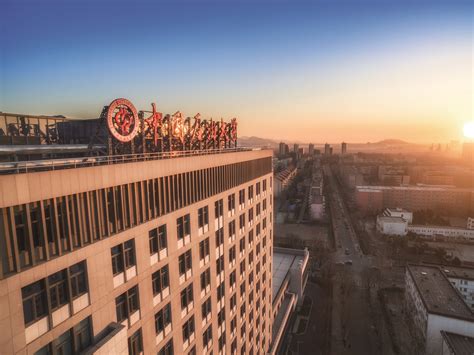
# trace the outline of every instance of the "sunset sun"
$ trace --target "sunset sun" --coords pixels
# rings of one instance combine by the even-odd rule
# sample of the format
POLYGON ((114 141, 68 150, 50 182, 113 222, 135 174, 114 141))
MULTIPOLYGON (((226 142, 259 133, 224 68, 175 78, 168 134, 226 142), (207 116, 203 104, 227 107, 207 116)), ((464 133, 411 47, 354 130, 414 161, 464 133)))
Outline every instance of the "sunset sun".
POLYGON ((474 139, 474 121, 470 121, 472 122, 466 122, 463 128, 463 133, 465 137, 470 139, 474 139))

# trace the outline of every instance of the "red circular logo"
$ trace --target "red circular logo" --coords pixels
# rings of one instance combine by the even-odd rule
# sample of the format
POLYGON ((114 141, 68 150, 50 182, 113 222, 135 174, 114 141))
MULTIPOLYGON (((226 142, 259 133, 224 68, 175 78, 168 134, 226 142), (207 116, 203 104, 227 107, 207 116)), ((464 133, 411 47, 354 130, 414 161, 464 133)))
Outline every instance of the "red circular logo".
POLYGON ((120 98, 115 100, 108 106, 107 117, 107 122, 110 133, 118 140, 121 142, 129 142, 137 135, 139 127, 138 113, 133 104, 127 99, 120 98))

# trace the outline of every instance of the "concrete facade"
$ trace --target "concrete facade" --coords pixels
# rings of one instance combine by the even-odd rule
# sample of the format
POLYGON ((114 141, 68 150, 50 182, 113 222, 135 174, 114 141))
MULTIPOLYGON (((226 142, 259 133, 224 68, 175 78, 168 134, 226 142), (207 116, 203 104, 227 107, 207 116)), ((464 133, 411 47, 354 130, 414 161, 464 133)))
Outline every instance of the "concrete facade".
POLYGON ((0 176, 0 229, 3 235, 2 273, 0 283, 0 348, 7 354, 31 354, 58 346, 60 337, 71 330, 72 346, 90 353, 123 353, 127 343, 129 353, 161 353, 173 349, 174 353, 265 353, 271 342, 272 316, 272 290, 269 286, 271 278, 273 225, 272 206, 273 191, 271 150, 250 151, 62 170, 0 176), (46 307, 45 316, 27 323, 25 296, 27 288, 38 283, 47 284, 39 299, 46 307), (67 248, 63 248, 63 235, 57 223, 52 223, 58 244, 49 241, 51 221, 62 218, 56 205, 65 196, 73 196, 67 205, 70 225, 66 238, 67 248), (71 297, 71 268, 84 262, 86 290, 76 298, 71 297), (169 192, 174 185, 176 195, 168 193, 169 200, 163 202, 170 210, 162 209, 152 195, 153 190, 160 199, 159 191, 151 187, 156 179, 169 176, 169 192), (113 187, 115 195, 105 195, 103 209, 95 218, 78 201, 90 206, 96 200, 95 191, 106 191, 113 187), (166 246, 157 253, 151 253, 151 232, 166 225, 166 246), (151 277, 166 267, 169 271, 168 286, 155 293, 151 277), (113 250, 118 247, 123 248, 125 264, 121 272, 114 272, 113 250), (169 305, 171 312, 171 321, 158 333, 157 316, 169 305), (53 289, 51 277, 64 271, 68 281, 61 290, 53 289), (118 299, 125 294, 127 315, 123 321, 118 319, 118 299), (90 323, 84 333, 92 339, 81 343, 76 336, 83 328, 76 327, 86 320, 90 323), (123 207, 132 202, 136 207, 137 222, 124 222, 133 212, 123 207), (107 203, 120 192, 128 191, 130 199, 115 200, 119 208, 107 203), (190 215, 183 239, 178 237, 182 216, 190 215), (209 208, 207 224, 200 227, 199 208, 209 208), (112 215, 118 222, 128 224, 126 229, 100 219, 112 215), (200 243, 207 240, 209 252, 205 258, 200 257, 200 243), (199 187, 188 180, 200 174, 206 181, 199 187), (191 301, 183 308, 183 291, 192 290, 191 301), (52 301, 66 296, 65 305, 53 310, 52 301), (56 214, 51 217, 43 207, 51 200, 56 214), (182 256, 190 254, 184 274, 180 273, 182 256), (209 284, 201 288, 202 274, 210 270, 209 284), (203 316, 203 306, 209 299, 210 315, 203 316), (28 238, 26 248, 20 239, 26 231, 28 238), (106 233, 105 237, 97 235, 95 227, 106 233), (26 228, 21 222, 20 213, 26 217, 26 228), (125 251, 130 240, 134 248, 125 251), (244 200, 239 202, 239 195, 243 190, 244 200), (211 334, 204 345, 204 334, 211 334), (123 324, 119 331, 113 324, 123 324), (152 208, 159 205, 160 213, 152 208), (40 235, 34 229, 39 225, 40 235), (232 194, 234 205, 230 207, 232 194))

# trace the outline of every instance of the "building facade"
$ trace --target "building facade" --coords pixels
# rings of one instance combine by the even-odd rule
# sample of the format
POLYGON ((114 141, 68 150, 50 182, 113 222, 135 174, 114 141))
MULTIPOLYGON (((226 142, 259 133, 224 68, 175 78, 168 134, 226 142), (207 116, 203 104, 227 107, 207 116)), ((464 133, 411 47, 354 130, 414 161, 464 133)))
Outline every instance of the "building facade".
POLYGON ((272 199, 273 191, 271 150, 241 150, 173 157, 85 167, 0 175, 0 248, 1 258, 0 281, 0 345, 3 352, 14 354, 54 354, 74 351, 92 354, 152 353, 165 354, 264 354, 269 349, 272 339, 272 199))

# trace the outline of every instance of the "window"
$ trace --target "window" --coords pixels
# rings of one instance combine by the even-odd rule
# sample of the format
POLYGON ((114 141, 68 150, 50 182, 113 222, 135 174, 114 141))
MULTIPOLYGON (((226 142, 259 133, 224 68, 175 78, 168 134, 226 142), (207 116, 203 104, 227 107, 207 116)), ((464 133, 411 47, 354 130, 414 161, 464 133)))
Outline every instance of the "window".
POLYGON ((267 202, 265 198, 262 203, 263 204, 262 207, 263 211, 266 211, 267 207, 267 202))
POLYGON ((221 326, 225 321, 225 308, 221 310, 218 314, 218 326, 221 326))
POLYGON ((253 252, 252 250, 249 254, 249 264, 252 264, 253 262, 253 258, 254 260, 253 256, 253 252))
POLYGON ((126 268, 130 268, 136 264, 135 259, 135 255, 134 238, 130 240, 125 242, 124 245, 124 250, 125 264, 126 268))
POLYGON ((205 319, 211 312, 211 298, 209 297, 201 306, 202 318, 205 319))
POLYGON ((225 331, 224 331, 219 338, 218 342, 219 346, 219 351, 222 351, 225 346, 226 342, 226 340, 225 331))
POLYGON ((203 336, 203 347, 205 348, 209 346, 209 344, 212 340, 212 325, 211 325, 204 331, 203 336))
POLYGON ((260 182, 257 182, 256 185, 256 193, 257 197, 259 194, 260 196, 261 186, 260 182))
POLYGON ((167 230, 166 225, 162 225, 157 228, 150 231, 149 232, 149 239, 150 253, 151 255, 157 253, 162 250, 167 248, 167 230))
POLYGON ((243 205, 245 202, 245 190, 243 189, 239 191, 239 205, 243 205))
POLYGON ((217 300, 220 301, 225 295, 225 284, 223 281, 217 288, 217 300))
POLYGON ((257 218, 260 216, 261 212, 261 205, 259 202, 256 206, 256 214, 257 218))
POLYGON ((26 326, 42 318, 48 314, 47 303, 47 299, 45 285, 45 280, 43 279, 27 286, 22 288, 23 309, 24 315, 24 321, 26 326))
POLYGON ((242 229, 245 227, 245 215, 244 213, 240 215, 239 218, 239 228, 242 229))
POLYGON ((222 227, 215 232, 216 243, 216 247, 218 247, 224 243, 224 230, 222 227))
POLYGON ((223 270, 224 272, 224 257, 222 254, 216 261, 216 273, 219 275, 223 270))
POLYGON ((245 302, 241 305, 240 310, 240 316, 243 318, 245 315, 246 311, 246 307, 245 302))
POLYGON ((173 355, 174 353, 173 345, 173 341, 174 340, 170 339, 167 344, 166 344, 158 351, 158 355, 173 355))
POLYGON ((155 326, 156 334, 158 334, 162 332, 167 326, 171 324, 172 320, 171 313, 171 307, 169 302, 168 304, 155 314, 155 326))
POLYGON ((138 286, 135 286, 130 289, 121 295, 116 298, 116 310, 117 322, 121 322, 126 319, 135 312, 139 309, 139 301, 138 286))
POLYGON ((236 307, 237 302, 236 299, 236 295, 234 292, 234 294, 230 299, 230 307, 232 310, 235 306, 236 307))
POLYGON ((229 281, 230 287, 233 287, 235 285, 236 281, 236 271, 234 270, 229 276, 229 281))
POLYGON ((125 268, 129 268, 136 265, 134 239, 130 239, 123 244, 120 244, 116 246, 111 248, 112 262, 113 274, 114 276, 124 271, 125 268))
POLYGON ((228 210, 231 211, 235 209, 235 194, 232 194, 228 196, 228 210))
POLYGON ((197 355, 196 350, 196 346, 193 346, 191 350, 189 351, 187 355, 197 355))
POLYGON ((239 244, 239 251, 241 252, 245 251, 245 237, 244 237, 240 239, 239 244))
POLYGON ((199 228, 203 228, 204 226, 209 224, 209 217, 208 206, 204 206, 206 207, 199 208, 198 211, 198 224, 199 228))
POLYGON ((229 221, 228 227, 229 225, 228 231, 229 229, 229 237, 230 237, 234 236, 236 231, 235 220, 234 220, 230 222, 229 221))
POLYGON ((183 342, 184 342, 188 341, 190 337, 194 332, 195 328, 194 321, 194 316, 192 316, 188 321, 183 324, 182 328, 183 342))
POLYGON ((259 237, 261 233, 261 227, 259 222, 256 227, 256 236, 259 237))
POLYGON ((242 260, 240 263, 240 275, 243 275, 245 271, 245 260, 242 260))
POLYGON ((193 303, 193 285, 191 282, 191 284, 181 291, 181 308, 183 309, 187 307, 192 301, 193 303))
POLYGON ((250 225, 253 221, 253 208, 250 208, 248 212, 248 221, 250 225))
POLYGON ((267 189, 267 182, 265 178, 262 183, 263 183, 263 191, 265 192, 267 189))
POLYGON ((234 332, 235 328, 236 330, 237 322, 236 317, 235 317, 231 320, 230 324, 231 332, 234 332))
POLYGON ((250 232, 249 230, 248 239, 249 244, 253 243, 254 238, 254 234, 252 229, 250 232))
POLYGON ((205 290, 207 286, 210 286, 210 276, 211 278, 210 268, 209 268, 202 273, 201 272, 200 278, 201 286, 201 290, 205 290))
POLYGON ((51 305, 51 310, 53 311, 68 303, 69 301, 69 297, 67 281, 67 273, 66 269, 56 273, 48 277, 49 292, 51 305))
POLYGON ((187 214, 186 215, 178 218, 177 221, 177 233, 178 239, 183 239, 185 235, 190 235, 190 216, 191 215, 187 214))
POLYGON ((75 298, 87 292, 88 290, 87 279, 86 262, 84 261, 74 265, 69 268, 69 272, 71 281, 71 286, 72 298, 75 298))
POLYGON ((229 263, 231 263, 235 261, 236 257, 236 247, 234 246, 229 249, 229 263))
POLYGON ((221 199, 217 201, 215 201, 215 218, 218 218, 223 216, 223 200, 221 199))
POLYGON ((200 260, 206 259, 205 258, 207 255, 208 257, 210 253, 209 244, 209 238, 205 238, 207 239, 201 241, 199 244, 199 250, 200 260))
POLYGON ((248 198, 249 200, 253 199, 253 185, 252 185, 248 187, 248 198))
POLYGON ((246 291, 245 284, 245 280, 240 286, 240 295, 243 296, 244 296, 246 291))
POLYGON ((180 275, 182 275, 186 273, 187 271, 192 269, 192 261, 191 250, 189 250, 179 256, 179 271, 180 275))
POLYGON ((137 330, 133 335, 132 334, 128 340, 129 355, 136 355, 140 354, 143 350, 142 334, 141 329, 137 330))
POLYGON ((161 292, 168 287, 169 287, 169 269, 168 265, 166 265, 152 274, 152 283, 153 295, 156 295, 161 292))
POLYGON ((116 275, 124 271, 123 253, 122 248, 122 244, 116 246, 111 249, 112 259, 113 276, 114 275, 116 275))

